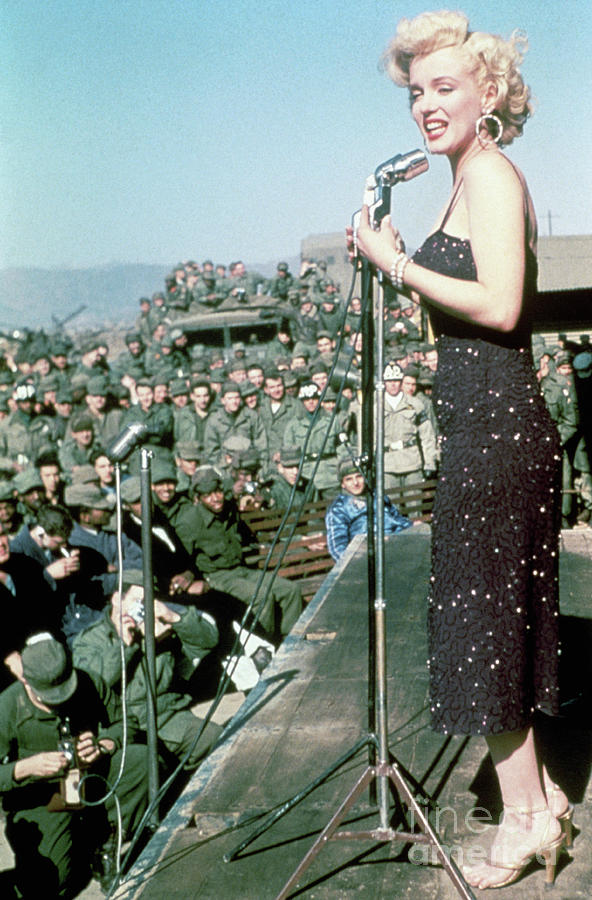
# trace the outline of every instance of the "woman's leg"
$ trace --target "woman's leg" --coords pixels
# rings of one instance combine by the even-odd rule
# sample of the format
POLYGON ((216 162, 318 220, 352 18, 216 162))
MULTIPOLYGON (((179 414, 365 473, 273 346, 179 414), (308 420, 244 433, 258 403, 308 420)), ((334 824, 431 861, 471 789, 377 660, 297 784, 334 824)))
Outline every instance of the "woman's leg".
POLYGON ((522 867, 522 863, 548 845, 553 845, 561 836, 561 826, 548 809, 542 778, 542 769, 537 754, 532 727, 521 731, 487 737, 487 742, 499 781, 504 807, 504 817, 495 837, 488 860, 479 862, 472 866, 464 867, 465 875, 470 884, 479 888, 496 887, 516 877, 522 867), (516 871, 513 877, 513 867, 516 871))

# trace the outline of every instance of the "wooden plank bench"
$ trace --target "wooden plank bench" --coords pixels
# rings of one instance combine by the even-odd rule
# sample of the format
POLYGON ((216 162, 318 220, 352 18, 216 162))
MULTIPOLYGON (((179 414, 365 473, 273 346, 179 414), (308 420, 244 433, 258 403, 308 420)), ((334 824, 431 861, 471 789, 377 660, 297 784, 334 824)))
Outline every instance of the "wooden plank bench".
MULTIPOLYGON (((279 575, 299 582, 306 603, 312 598, 335 563, 327 547, 325 523, 325 515, 331 499, 306 503, 300 511, 294 510, 289 513, 279 539, 273 549, 268 570, 273 572, 283 552, 284 555, 278 569, 279 575)), ((240 514, 257 539, 261 549, 248 556, 248 562, 262 568, 284 517, 282 512, 272 508, 246 511, 240 514)), ((399 510, 413 519, 417 518, 428 523, 431 519, 433 501, 437 480, 431 479, 388 492, 389 497, 399 510)))

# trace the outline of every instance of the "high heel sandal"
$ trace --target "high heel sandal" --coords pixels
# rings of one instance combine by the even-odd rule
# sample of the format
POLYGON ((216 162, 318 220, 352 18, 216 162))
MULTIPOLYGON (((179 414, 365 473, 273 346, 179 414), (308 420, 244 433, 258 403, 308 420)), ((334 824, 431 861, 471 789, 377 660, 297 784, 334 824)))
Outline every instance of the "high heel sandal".
MULTIPOLYGON (((567 850, 573 848, 573 824, 574 806, 568 800, 566 809, 561 813, 553 813, 559 822, 564 836, 564 845, 567 850)), ((545 791, 550 810, 553 806, 553 795, 563 793, 557 784, 545 785, 545 791)))
MULTIPOLYGON (((545 887, 551 887, 554 883, 557 863, 563 847, 565 838, 562 828, 556 817, 552 815, 547 807, 539 809, 531 810, 507 805, 505 809, 530 818, 532 835, 537 845, 530 847, 520 855, 520 850, 524 848, 525 842, 521 844, 517 842, 513 849, 516 855, 513 859, 510 854, 500 859, 498 855, 503 847, 496 853, 495 840, 490 858, 486 865, 491 869, 508 870, 507 878, 489 884, 485 873, 478 874, 480 866, 477 866, 472 880, 470 870, 464 869, 465 878, 471 886, 482 889, 504 887, 516 881, 533 860, 545 865, 545 887), (534 829, 535 819, 540 819, 540 824, 534 829), (556 833, 559 825, 559 834, 556 833)), ((505 818, 499 828, 504 829, 505 818)), ((517 832, 506 829, 510 834, 517 832)))

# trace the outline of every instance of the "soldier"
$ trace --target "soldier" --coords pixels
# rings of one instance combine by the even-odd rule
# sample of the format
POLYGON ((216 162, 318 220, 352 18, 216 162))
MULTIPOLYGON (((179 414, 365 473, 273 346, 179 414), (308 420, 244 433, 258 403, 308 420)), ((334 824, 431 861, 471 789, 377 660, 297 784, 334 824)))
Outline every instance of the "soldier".
POLYGON ((562 527, 570 528, 575 517, 574 490, 574 459, 579 440, 578 430, 579 424, 579 416, 577 398, 571 377, 572 373, 571 358, 570 354, 564 351, 559 351, 555 358, 556 371, 542 378, 541 387, 544 399, 550 414, 557 427, 562 447, 562 527))
POLYGON ((269 491, 274 507, 283 511, 287 509, 292 499, 292 506, 297 509, 305 501, 307 481, 298 477, 301 456, 298 450, 282 448, 277 461, 277 472, 271 476, 271 483, 269 491))
POLYGON ((268 292, 270 296, 287 304, 288 302, 288 292, 294 283, 294 277, 289 271, 289 265, 285 262, 280 262, 277 266, 276 275, 269 283, 268 292))
POLYGON ((189 395, 191 403, 185 406, 178 416, 177 427, 177 442, 195 441, 203 447, 206 422, 211 411, 213 396, 210 382, 208 378, 199 375, 191 378, 189 395))
POLYGON ((0 425, 0 454, 11 458, 21 468, 32 463, 40 450, 52 437, 51 420, 45 416, 35 416, 34 405, 36 395, 33 384, 26 382, 17 385, 14 389, 13 393, 16 409, 5 418, 0 425))
POLYGON ((192 478, 195 473, 203 455, 203 448, 197 441, 191 440, 186 441, 178 441, 175 446, 175 461, 177 468, 177 490, 181 493, 187 493, 190 487, 192 478))
POLYGON ((335 287, 332 282, 328 282, 325 292, 322 296, 319 309, 319 317, 320 327, 323 332, 327 332, 334 341, 343 327, 343 311, 335 296, 335 287))
MULTIPOLYGON (((185 768, 195 768, 218 738, 223 729, 212 722, 207 725, 191 711, 192 698, 188 691, 190 679, 199 663, 218 642, 218 631, 212 617, 192 606, 168 605, 156 597, 154 601, 156 648, 155 666, 156 674, 156 713, 158 738, 178 762, 187 755, 185 768)), ((146 679, 143 662, 144 657, 143 640, 144 634, 143 605, 144 593, 142 571, 125 572, 123 596, 117 590, 111 598, 111 602, 98 621, 76 637, 73 647, 74 664, 92 675, 100 676, 111 689, 121 692, 121 640, 125 646, 126 690, 129 710, 145 732, 147 727, 146 708, 146 679)))
POLYGON ((240 434, 248 438, 251 447, 259 450, 263 460, 267 461, 268 451, 267 435, 258 414, 244 407, 238 385, 232 381, 228 381, 223 384, 220 396, 221 408, 213 412, 209 417, 205 426, 204 441, 204 449, 205 457, 213 464, 222 463, 222 449, 225 438, 231 434, 240 434))
POLYGON ((149 316, 151 309, 151 303, 149 298, 141 297, 139 301, 140 312, 136 319, 135 325, 137 331, 140 335, 144 344, 147 345, 151 342, 152 332, 149 316))
POLYGON ((121 428, 129 424, 140 423, 146 425, 149 442, 155 445, 169 448, 173 447, 173 416, 169 406, 165 404, 154 404, 154 393, 152 382, 148 379, 141 379, 136 386, 136 391, 138 403, 122 414, 121 428))
POLYGON ((277 645, 289 632, 302 611, 302 597, 299 585, 280 577, 274 577, 269 572, 262 576, 261 571, 245 564, 245 557, 253 542, 253 536, 239 517, 234 501, 225 499, 220 476, 211 468, 197 473, 193 486, 195 503, 184 507, 177 525, 177 532, 198 569, 203 572, 208 583, 215 589, 231 595, 246 604, 250 604, 257 591, 253 613, 271 641, 277 645))
POLYGON ((436 441, 434 431, 424 406, 417 398, 404 394, 401 389, 403 371, 397 363, 387 366, 384 373, 385 391, 385 410, 384 429, 385 451, 384 463, 385 473, 385 486, 387 490, 419 481, 424 477, 432 477, 436 469, 436 441))
POLYGON ((259 412, 260 418, 267 435, 269 457, 273 462, 277 462, 282 447, 285 430, 294 417, 303 417, 303 407, 296 399, 287 395, 285 390, 284 377, 280 371, 274 368, 269 368, 265 372, 263 389, 264 393, 259 412))
POLYGON ((93 421, 93 428, 96 442, 103 447, 108 447, 121 431, 122 410, 117 407, 113 408, 110 388, 107 378, 102 375, 92 377, 88 382, 85 399, 87 410, 93 421))
POLYGON ((75 897, 89 880, 91 859, 117 825, 120 813, 123 835, 128 837, 139 824, 146 807, 146 749, 133 743, 138 730, 132 716, 128 725, 125 765, 122 769, 122 748, 123 732, 120 706, 112 693, 100 679, 73 668, 70 653, 47 632, 31 636, 20 657, 21 678, 0 695, 0 789, 6 816, 6 836, 15 856, 14 884, 19 896, 75 897), (104 784, 118 785, 101 806, 68 806, 64 799, 64 782, 70 768, 80 770, 75 775, 79 781, 80 772, 99 775, 85 785, 87 800, 94 800, 105 794, 104 784))
POLYGON ((95 446, 94 423, 90 412, 79 412, 74 415, 70 421, 71 437, 64 440, 58 454, 60 465, 67 478, 71 479, 73 467, 90 463, 90 457, 95 446))
POLYGON ((112 370, 115 377, 120 380, 126 375, 132 375, 136 381, 145 374, 144 360, 146 349, 142 333, 138 331, 131 331, 125 334, 125 341, 127 349, 120 354, 112 365, 112 370))
POLYGON ((285 431, 283 445, 284 449, 302 448, 304 454, 303 477, 308 480, 312 480, 316 494, 321 497, 329 496, 337 491, 337 449, 339 445, 337 422, 322 408, 318 410, 320 395, 317 385, 309 381, 301 385, 298 396, 303 408, 303 416, 291 420, 285 431))

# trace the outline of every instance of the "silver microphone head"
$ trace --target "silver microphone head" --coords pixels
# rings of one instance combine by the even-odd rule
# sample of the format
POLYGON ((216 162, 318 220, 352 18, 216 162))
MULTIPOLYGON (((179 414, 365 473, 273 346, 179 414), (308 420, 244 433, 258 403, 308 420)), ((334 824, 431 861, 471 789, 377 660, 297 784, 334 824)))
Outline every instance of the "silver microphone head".
POLYGON ((417 176, 425 172, 430 167, 426 156, 424 152, 418 149, 407 153, 398 155, 384 163, 375 170, 375 178, 378 183, 393 185, 402 181, 408 181, 417 176))

